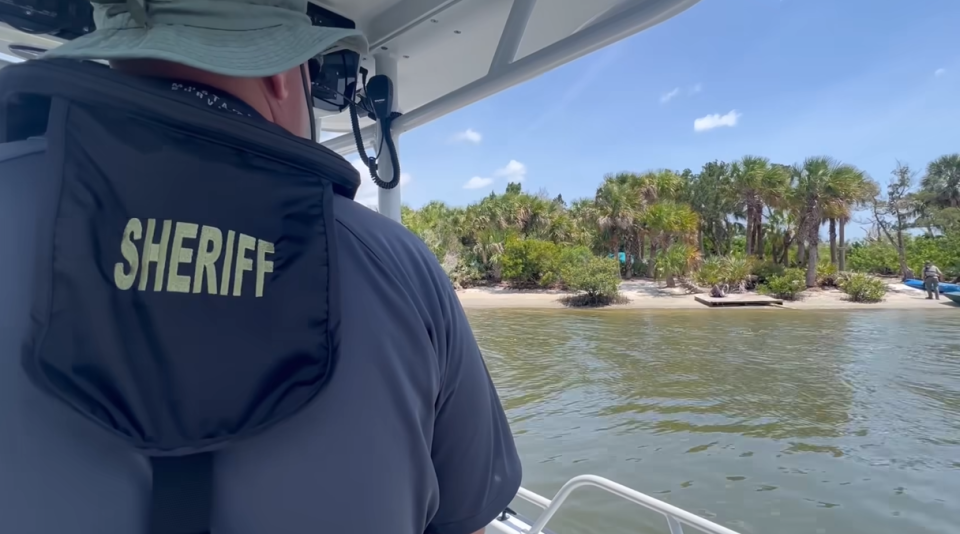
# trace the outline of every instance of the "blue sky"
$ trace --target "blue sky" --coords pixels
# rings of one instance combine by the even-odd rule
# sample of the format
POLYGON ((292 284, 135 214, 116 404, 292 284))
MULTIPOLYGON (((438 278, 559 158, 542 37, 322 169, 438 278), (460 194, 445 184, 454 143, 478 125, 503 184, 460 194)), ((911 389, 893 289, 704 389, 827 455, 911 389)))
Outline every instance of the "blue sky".
MULTIPOLYGON (((884 184, 898 159, 921 171, 932 158, 960 150, 960 3, 955 0, 705 0, 674 19, 403 135, 400 159, 408 180, 403 187, 404 203, 416 208, 435 198, 456 206, 476 201, 493 190, 502 191, 508 181, 522 178, 524 189, 563 195, 566 200, 593 195, 604 174, 621 170, 640 171, 661 168, 698 170, 705 162, 717 159, 730 161, 748 154, 763 155, 778 163, 793 163, 812 155, 828 155, 858 166, 884 184)), ((854 237, 863 233, 855 223, 850 229, 854 237)))

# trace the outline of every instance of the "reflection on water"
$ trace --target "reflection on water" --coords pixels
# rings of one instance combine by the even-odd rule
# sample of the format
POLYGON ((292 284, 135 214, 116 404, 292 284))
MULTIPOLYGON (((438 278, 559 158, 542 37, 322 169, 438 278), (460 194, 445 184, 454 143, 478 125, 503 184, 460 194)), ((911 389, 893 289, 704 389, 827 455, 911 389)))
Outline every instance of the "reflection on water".
MULTIPOLYGON (((587 472, 608 477, 745 533, 800 533, 939 534, 960 532, 960 315, 912 311, 808 312, 764 310, 604 312, 471 310, 471 322, 511 421, 524 462, 524 486, 550 496, 570 477, 587 472)), ((555 524, 562 534, 605 532, 667 532, 665 522, 658 516, 593 491, 577 496, 555 524)))

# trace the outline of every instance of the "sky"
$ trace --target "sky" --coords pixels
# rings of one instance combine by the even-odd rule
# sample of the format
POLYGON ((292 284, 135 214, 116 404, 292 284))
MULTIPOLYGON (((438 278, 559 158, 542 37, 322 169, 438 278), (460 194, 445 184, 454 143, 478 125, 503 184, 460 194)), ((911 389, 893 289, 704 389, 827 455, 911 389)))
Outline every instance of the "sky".
MULTIPOLYGON (((400 144, 403 203, 416 208, 434 199, 461 206, 478 200, 493 191, 502 192, 509 181, 522 181, 525 190, 562 194, 565 200, 593 196, 605 173, 666 168, 699 170, 709 160, 731 161, 748 154, 768 157, 772 162, 792 164, 808 156, 825 155, 856 165, 884 184, 898 159, 920 172, 932 158, 960 151, 960 2, 953 0, 703 0, 689 10, 657 26, 402 135, 400 144)), ((367 180, 357 200, 375 205, 376 188, 367 180)), ((866 230, 854 222, 847 234, 855 238, 866 230)))

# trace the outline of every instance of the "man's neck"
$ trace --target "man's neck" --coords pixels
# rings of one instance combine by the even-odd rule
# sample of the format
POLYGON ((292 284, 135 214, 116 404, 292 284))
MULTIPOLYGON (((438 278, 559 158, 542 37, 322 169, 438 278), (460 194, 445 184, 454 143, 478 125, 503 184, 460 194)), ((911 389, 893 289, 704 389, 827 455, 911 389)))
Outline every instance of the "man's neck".
POLYGON ((222 95, 228 95, 242 102, 247 106, 256 111, 257 115, 271 122, 275 122, 272 112, 257 84, 262 83, 259 79, 249 78, 232 78, 171 62, 155 60, 123 60, 110 62, 112 68, 132 75, 167 80, 174 80, 185 85, 204 86, 208 91, 215 90, 222 95))
POLYGON ((163 79, 157 78, 157 83, 188 101, 205 105, 210 108, 232 113, 243 116, 265 119, 259 111, 231 93, 208 85, 187 80, 163 79))

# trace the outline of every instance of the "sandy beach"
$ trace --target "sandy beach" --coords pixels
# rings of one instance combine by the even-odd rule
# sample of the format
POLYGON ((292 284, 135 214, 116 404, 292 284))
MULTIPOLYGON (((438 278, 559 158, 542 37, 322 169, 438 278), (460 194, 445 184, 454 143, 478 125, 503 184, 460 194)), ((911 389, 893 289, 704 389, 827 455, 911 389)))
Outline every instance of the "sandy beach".
MULTIPOLYGON (((941 296, 940 300, 926 300, 924 291, 908 287, 896 281, 890 281, 884 302, 869 304, 856 303, 845 300, 846 295, 837 289, 823 290, 817 288, 806 291, 803 300, 784 303, 783 308, 803 310, 878 309, 925 309, 957 312, 958 306, 941 296)), ((565 309, 559 299, 571 294, 563 291, 547 290, 520 291, 499 287, 467 288, 457 292, 464 308, 510 308, 565 309)), ((610 306, 601 309, 722 309, 708 307, 696 301, 693 295, 680 288, 666 288, 660 283, 647 280, 632 280, 621 283, 621 292, 629 299, 629 303, 610 306)), ((740 308, 721 308, 726 309, 744 309, 740 308)))

